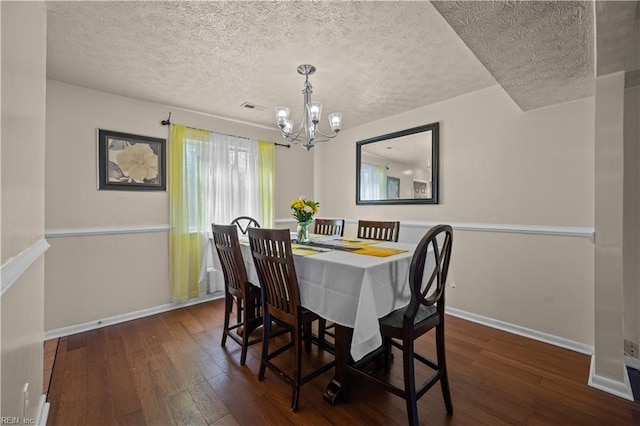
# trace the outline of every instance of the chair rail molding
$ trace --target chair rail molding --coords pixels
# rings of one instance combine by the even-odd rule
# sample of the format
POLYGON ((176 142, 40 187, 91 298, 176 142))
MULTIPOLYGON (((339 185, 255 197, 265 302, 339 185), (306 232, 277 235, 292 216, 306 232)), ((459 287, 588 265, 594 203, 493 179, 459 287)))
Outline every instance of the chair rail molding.
POLYGON ((86 236, 105 235, 131 234, 148 233, 169 232, 170 227, 167 223, 160 225, 151 225, 129 226, 97 227, 69 228, 51 229, 45 231, 45 237, 52 238, 86 236))
MULTIPOLYGON (((521 234, 531 234, 555 236, 576 237, 586 238, 594 242, 595 240, 595 232, 593 227, 580 227, 558 226, 511 224, 472 223, 460 222, 445 222, 401 221, 401 237, 402 235, 402 229, 407 227, 414 228, 430 228, 441 223, 446 223, 452 226, 453 230, 487 232, 495 232, 521 234)), ((276 224, 296 223, 295 219, 291 218, 276 219, 276 224)), ((346 224, 357 224, 359 219, 345 219, 346 224)))
POLYGON ((46 252, 50 245, 45 239, 41 239, 13 258, 9 259, 5 264, 0 267, 0 296, 4 294, 19 278, 29 267, 33 262, 37 260, 40 256, 46 252))

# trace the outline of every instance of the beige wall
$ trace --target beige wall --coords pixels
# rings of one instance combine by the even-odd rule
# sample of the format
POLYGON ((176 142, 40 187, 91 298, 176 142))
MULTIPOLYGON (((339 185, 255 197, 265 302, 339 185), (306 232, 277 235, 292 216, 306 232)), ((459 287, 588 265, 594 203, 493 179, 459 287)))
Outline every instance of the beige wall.
MULTIPOLYGON (((315 149, 315 196, 322 204, 322 215, 353 219, 364 218, 397 219, 402 221, 593 227, 594 143, 594 99, 590 98, 522 113, 500 87, 496 86, 347 131, 333 141, 315 149), (440 205, 355 206, 355 143, 377 135, 430 123, 440 121, 440 205)), ((454 238, 454 253, 451 267, 456 286, 448 291, 448 306, 589 345, 593 343, 593 243, 585 238, 457 231, 454 238)), ((404 227, 400 239, 414 238, 413 229, 404 227)), ((344 235, 355 235, 354 224, 348 226, 344 235)))
POLYGON ((596 148, 595 215, 596 244, 595 251, 595 298, 597 302, 595 308, 595 374, 623 383, 624 370, 623 355, 623 227, 624 147, 623 129, 624 111, 624 71, 596 78, 595 144, 596 148))
POLYGON ((624 338, 636 344, 640 344, 640 263, 637 259, 640 259, 640 86, 625 88, 624 99, 624 239, 623 245, 624 253, 624 338))
MULTIPOLYGON (((2 208, 0 245, 2 249, 0 259, 3 269, 14 264, 21 254, 33 247, 44 238, 44 180, 46 37, 46 13, 41 2, 1 2, 1 50, 2 54, 1 75, 1 127, 2 131, 1 150, 1 188, 2 208)), ((26 413, 28 418, 35 418, 42 389, 44 262, 40 256, 33 263, 25 264, 21 274, 1 297, 1 390, 2 394, 0 412, 1 416, 22 416, 22 391, 25 383, 29 383, 30 403, 26 413)))
MULTIPOLYGON (((96 186, 96 128, 168 139, 168 127, 159 123, 172 111, 171 122, 228 134, 281 142, 281 136, 277 131, 219 119, 173 107, 136 100, 48 80, 47 87, 46 217, 46 232, 58 230, 108 230, 119 227, 168 226, 168 192, 97 191, 96 186)), ((46 282, 45 330, 52 330, 155 307, 169 303, 167 232, 146 233, 107 235, 91 235, 50 238, 51 247, 47 255, 45 268, 46 282)), ((276 147, 276 218, 288 215, 288 200, 302 193, 312 194, 313 186, 313 159, 299 147, 286 148, 276 147)))

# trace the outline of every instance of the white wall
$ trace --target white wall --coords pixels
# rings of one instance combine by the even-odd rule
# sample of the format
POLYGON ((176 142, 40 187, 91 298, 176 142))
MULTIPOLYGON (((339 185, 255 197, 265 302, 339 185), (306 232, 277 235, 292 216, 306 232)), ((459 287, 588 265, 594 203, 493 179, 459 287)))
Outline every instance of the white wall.
MULTIPOLYGON (((322 206, 322 215, 329 217, 393 219, 412 222, 478 223, 567 227, 593 227, 594 181, 594 99, 590 98, 522 113, 500 87, 496 86, 347 131, 333 141, 317 148, 315 159, 315 193, 322 206), (355 206, 355 142, 379 135, 430 123, 440 121, 440 205, 355 206)), ((448 290, 448 306, 589 345, 593 344, 594 320, 593 243, 586 238, 456 231, 451 269, 457 286, 448 290)), ((401 227, 400 238, 412 238, 412 228, 401 227)), ((348 226, 344 235, 355 235, 354 224, 348 226)))
POLYGON ((44 243, 44 186, 45 118, 46 30, 46 13, 42 3, 30 2, 1 2, 1 127, 2 131, 1 150, 1 200, 2 210, 0 239, 2 272, 1 319, 1 416, 22 417, 22 395, 24 383, 29 383, 30 404, 26 412, 26 418, 35 420, 42 388, 43 343, 44 263, 39 249, 44 243), (33 259, 24 253, 36 253, 33 259))
MULTIPOLYGON (((278 131, 215 118, 173 107, 136 100, 47 80, 46 219, 47 233, 61 230, 87 234, 79 236, 48 238, 52 246, 47 255, 45 268, 46 278, 45 330, 52 330, 159 306, 169 303, 168 260, 168 233, 164 231, 110 235, 88 235, 101 230, 108 232, 126 227, 137 229, 148 227, 162 228, 168 225, 168 192, 98 191, 96 173, 96 128, 168 139, 168 127, 159 124, 172 111, 171 122, 223 133, 278 142, 282 139, 278 131)), ((288 201, 302 193, 313 195, 313 158, 297 146, 289 149, 276 147, 276 217, 288 216, 288 201)))

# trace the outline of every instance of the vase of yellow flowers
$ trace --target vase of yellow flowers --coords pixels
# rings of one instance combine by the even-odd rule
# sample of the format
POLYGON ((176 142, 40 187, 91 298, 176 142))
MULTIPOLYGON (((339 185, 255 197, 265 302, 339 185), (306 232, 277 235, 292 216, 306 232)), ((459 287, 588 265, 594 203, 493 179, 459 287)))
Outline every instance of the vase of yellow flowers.
POLYGON ((291 202, 290 206, 292 210, 292 216, 298 221, 297 230, 297 241, 300 243, 309 242, 309 231, 308 227, 312 223, 313 217, 318 212, 319 203, 302 196, 291 202))

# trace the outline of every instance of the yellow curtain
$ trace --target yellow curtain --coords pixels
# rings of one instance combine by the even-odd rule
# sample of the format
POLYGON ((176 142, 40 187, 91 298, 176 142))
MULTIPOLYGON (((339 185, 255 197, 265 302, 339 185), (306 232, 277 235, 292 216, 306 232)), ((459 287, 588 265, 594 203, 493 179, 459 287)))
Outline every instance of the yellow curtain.
POLYGON ((275 147, 274 143, 265 141, 258 141, 258 159, 259 163, 258 168, 259 180, 260 206, 261 215, 260 222, 262 227, 271 228, 275 227, 274 212, 275 161, 275 147))
POLYGON ((192 143, 208 143, 210 136, 209 132, 178 125, 171 125, 170 137, 169 174, 169 209, 170 219, 169 264, 169 274, 171 289, 171 297, 173 301, 179 302, 200 296, 199 279, 200 267, 203 245, 207 236, 197 231, 190 225, 190 217, 196 217, 202 213, 190 211, 188 200, 190 191, 200 191, 199 182, 189 181, 186 163, 185 147, 188 139, 192 143))

